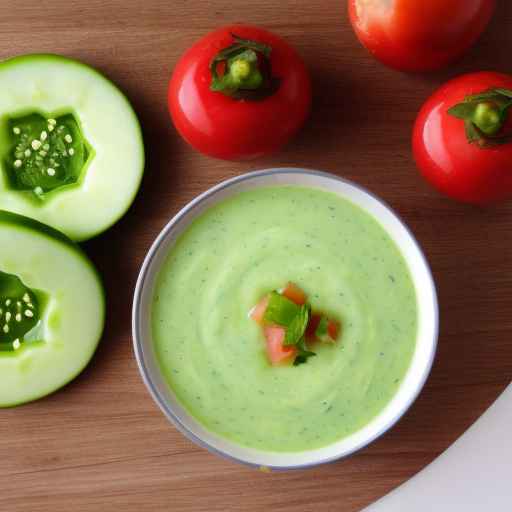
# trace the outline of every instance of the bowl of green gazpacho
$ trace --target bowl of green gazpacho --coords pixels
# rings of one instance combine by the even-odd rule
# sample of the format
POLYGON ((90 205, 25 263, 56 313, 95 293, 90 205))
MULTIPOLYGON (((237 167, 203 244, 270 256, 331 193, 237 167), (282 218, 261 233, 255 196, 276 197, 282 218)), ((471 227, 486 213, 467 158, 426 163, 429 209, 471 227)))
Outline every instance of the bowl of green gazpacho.
POLYGON ((306 467, 339 459, 362 448, 391 428, 416 399, 430 372, 437 344, 438 308, 435 287, 427 262, 415 238, 395 213, 378 198, 351 182, 317 171, 284 168, 254 172, 223 182, 193 200, 168 223, 153 244, 143 264, 136 287, 133 312, 134 347, 141 374, 153 398, 178 429, 196 443, 216 453, 250 465, 279 469, 306 467))

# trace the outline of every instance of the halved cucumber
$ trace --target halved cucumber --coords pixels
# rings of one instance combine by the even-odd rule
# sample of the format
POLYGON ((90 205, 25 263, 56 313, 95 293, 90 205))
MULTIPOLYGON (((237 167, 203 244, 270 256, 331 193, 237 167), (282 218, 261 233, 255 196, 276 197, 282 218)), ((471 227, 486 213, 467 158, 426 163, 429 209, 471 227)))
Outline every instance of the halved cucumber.
POLYGON ((85 240, 102 232, 118 220, 130 206, 140 185, 144 166, 144 150, 139 122, 127 99, 109 80, 89 66, 62 56, 36 54, 12 58, 0 64, 0 208, 33 218, 60 230, 75 241, 85 240))
POLYGON ((13 406, 45 396, 71 381, 87 364, 95 351, 103 330, 105 311, 105 295, 99 276, 93 265, 77 245, 62 234, 34 220, 0 210, 0 407, 13 406))

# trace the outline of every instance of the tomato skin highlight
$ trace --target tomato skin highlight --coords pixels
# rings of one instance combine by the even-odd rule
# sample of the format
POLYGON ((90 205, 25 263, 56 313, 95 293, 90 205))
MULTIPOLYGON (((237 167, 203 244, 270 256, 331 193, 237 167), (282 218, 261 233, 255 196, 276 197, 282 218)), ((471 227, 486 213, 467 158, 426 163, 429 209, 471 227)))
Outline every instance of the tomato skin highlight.
POLYGON ((270 297, 267 295, 254 307, 250 314, 250 317, 259 324, 263 324, 264 317, 266 309, 267 309, 270 297))
POLYGON ((206 155, 227 160, 243 160, 256 158, 277 151, 300 129, 309 114, 311 106, 311 82, 303 61, 291 46, 278 36, 259 28, 246 25, 235 25, 222 28, 207 35, 194 44, 181 58, 175 68, 169 84, 168 95, 169 110, 176 129, 189 144, 206 155), (270 58, 273 75, 281 80, 279 88, 270 96, 260 101, 238 100, 210 90, 211 79, 210 62, 218 52, 233 42, 232 34, 272 46, 270 58))
MULTIPOLYGON (((448 196, 459 201, 481 205, 502 201, 512 197, 512 141, 486 148, 468 142, 463 121, 448 114, 447 110, 457 104, 462 102, 466 96, 479 93, 491 88, 503 88, 512 89, 512 77, 504 74, 491 72, 481 72, 463 75, 448 82, 436 91, 426 102, 420 110, 413 129, 413 152, 418 167, 425 178, 437 189, 448 196)), ((512 130, 512 115, 509 110, 508 119, 504 129, 509 134, 512 130)))
POLYGON ((278 364, 293 357, 298 353, 294 346, 285 346, 284 343, 286 331, 285 328, 278 326, 268 326, 264 328, 264 333, 266 341, 267 355, 272 365, 278 364))
POLYGON ((488 24, 495 10, 496 0, 349 0, 348 4, 350 21, 359 40, 378 60, 393 68, 404 71, 428 71, 442 68, 462 55, 477 40, 488 24))

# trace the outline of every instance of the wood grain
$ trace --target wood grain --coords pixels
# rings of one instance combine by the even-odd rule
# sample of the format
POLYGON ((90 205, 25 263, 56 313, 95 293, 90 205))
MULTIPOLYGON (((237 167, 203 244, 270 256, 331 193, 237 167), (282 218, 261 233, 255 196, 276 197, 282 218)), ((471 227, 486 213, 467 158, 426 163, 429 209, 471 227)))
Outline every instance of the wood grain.
POLYGON ((130 213, 109 232, 84 246, 104 275, 109 295, 107 331, 92 364, 75 382, 50 397, 19 408, 0 411, 0 508, 1 512, 176 511, 301 511, 355 512, 415 474, 459 436, 496 398, 512 376, 512 204, 484 210, 455 204, 435 194, 418 175, 411 158, 409 138, 414 117, 425 97, 444 80, 468 70, 493 69, 511 73, 512 2, 502 1, 490 29, 460 63, 446 71, 425 76, 400 74, 377 64, 356 41, 347 20, 343 1, 247 0, 242 4, 228 0, 92 0, 43 2, 4 0, 0 1, 0 58, 27 52, 55 52, 79 58, 104 71, 126 91, 141 118, 149 157, 142 189, 130 213), (221 180, 254 169, 280 165, 301 166, 327 170, 359 182, 387 200, 408 222, 426 251, 439 287, 442 326, 437 361, 425 390, 405 418, 383 438, 351 459, 305 472, 262 474, 223 460, 196 447, 169 425, 152 401, 140 380, 132 352, 129 320, 133 287, 141 261, 155 236, 170 217, 198 193, 221 180), (271 158, 245 164, 214 161, 191 151, 174 131, 167 116, 165 99, 168 77, 180 54, 198 37, 217 26, 237 20, 259 24, 283 35, 301 52, 311 71, 315 88, 314 111, 306 128, 283 152, 271 158))

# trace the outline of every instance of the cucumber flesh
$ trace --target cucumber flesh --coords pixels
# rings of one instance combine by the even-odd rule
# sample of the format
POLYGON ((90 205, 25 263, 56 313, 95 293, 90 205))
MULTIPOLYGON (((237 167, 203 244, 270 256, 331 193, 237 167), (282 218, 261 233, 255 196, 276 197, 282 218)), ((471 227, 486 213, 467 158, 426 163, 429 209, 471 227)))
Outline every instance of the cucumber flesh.
POLYGON ((118 220, 130 206, 140 185, 144 167, 144 150, 140 126, 134 111, 125 97, 111 82, 94 69, 77 61, 54 55, 35 54, 18 57, 0 63, 0 82, 2 86, 0 97, 0 209, 6 210, 36 219, 57 229, 76 241, 86 240, 102 232, 118 220))
POLYGON ((105 311, 105 296, 99 276, 92 264, 78 246, 58 232, 33 220, 0 210, 0 302, 2 310, 0 317, 0 374, 2 381, 0 388, 0 407, 13 406, 39 398, 53 392, 73 379, 87 364, 94 353, 103 330, 105 311))

